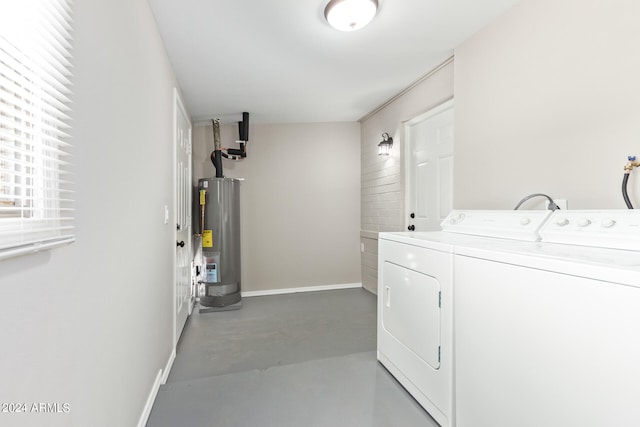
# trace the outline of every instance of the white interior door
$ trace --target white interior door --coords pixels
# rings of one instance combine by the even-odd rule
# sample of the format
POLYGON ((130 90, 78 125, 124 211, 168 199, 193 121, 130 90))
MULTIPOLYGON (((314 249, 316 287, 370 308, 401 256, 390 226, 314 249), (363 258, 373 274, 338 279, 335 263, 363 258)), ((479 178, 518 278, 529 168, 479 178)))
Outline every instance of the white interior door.
POLYGON ((426 113, 410 121, 405 125, 406 153, 406 224, 409 230, 423 231, 440 230, 439 224, 453 208, 453 154, 454 132, 454 107, 452 99, 426 113))
POLYGON ((174 266, 174 307, 175 311, 174 322, 174 345, 178 341, 192 307, 191 276, 191 262, 192 258, 191 239, 192 232, 191 225, 191 172, 192 168, 191 157, 191 123, 176 89, 174 95, 174 135, 175 157, 175 198, 174 202, 176 223, 176 248, 174 266))

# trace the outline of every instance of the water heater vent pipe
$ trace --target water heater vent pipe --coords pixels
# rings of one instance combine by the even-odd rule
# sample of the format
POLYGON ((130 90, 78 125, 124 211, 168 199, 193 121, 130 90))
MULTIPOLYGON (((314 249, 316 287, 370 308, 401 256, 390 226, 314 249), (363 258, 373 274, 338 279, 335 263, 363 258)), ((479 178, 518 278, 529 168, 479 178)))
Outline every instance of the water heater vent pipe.
POLYGON ((223 148, 222 156, 227 159, 234 160, 240 160, 247 157, 247 149, 246 149, 249 137, 249 112, 242 112, 242 121, 238 122, 239 139, 235 142, 239 144, 240 149, 232 148, 223 148))
POLYGON ((220 178, 224 177, 223 173, 222 158, 222 151, 220 133, 220 124, 219 119, 212 120, 213 128, 214 146, 214 150, 211 155, 211 159, 214 166, 216 170, 216 178, 220 178))

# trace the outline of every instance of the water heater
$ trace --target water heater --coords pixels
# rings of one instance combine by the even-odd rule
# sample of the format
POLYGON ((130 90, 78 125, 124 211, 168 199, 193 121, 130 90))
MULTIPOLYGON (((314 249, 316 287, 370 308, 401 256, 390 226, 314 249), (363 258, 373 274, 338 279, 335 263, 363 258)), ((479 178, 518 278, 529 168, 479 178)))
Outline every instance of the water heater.
POLYGON ((198 181, 198 195, 200 204, 199 227, 202 238, 202 261, 203 269, 198 293, 201 307, 205 308, 222 309, 239 308, 241 300, 241 279, 240 204, 239 199, 240 181, 232 178, 203 178, 198 181))

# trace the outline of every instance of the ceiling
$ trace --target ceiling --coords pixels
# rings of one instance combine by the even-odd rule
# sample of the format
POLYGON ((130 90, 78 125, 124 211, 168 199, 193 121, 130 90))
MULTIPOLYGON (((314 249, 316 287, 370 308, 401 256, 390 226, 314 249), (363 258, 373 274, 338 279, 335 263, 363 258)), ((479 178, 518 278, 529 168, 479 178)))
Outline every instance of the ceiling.
POLYGON ((213 118, 220 118, 222 123, 240 121, 243 110, 251 113, 251 123, 284 123, 356 121, 402 91, 452 55, 455 47, 520 0, 379 0, 378 14, 367 27, 353 32, 341 32, 330 27, 324 18, 324 8, 329 0, 149 0, 181 89, 186 107, 195 124, 208 123, 213 118))

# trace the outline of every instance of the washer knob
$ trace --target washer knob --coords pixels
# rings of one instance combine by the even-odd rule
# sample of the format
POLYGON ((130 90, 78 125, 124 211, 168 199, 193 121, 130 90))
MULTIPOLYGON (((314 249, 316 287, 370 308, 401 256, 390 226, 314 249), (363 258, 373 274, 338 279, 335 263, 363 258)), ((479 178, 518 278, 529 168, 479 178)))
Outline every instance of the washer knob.
POLYGON ((556 225, 561 226, 567 226, 565 225, 569 224, 569 220, 566 218, 560 218, 556 221, 556 225))
POLYGON ((525 226, 531 223, 531 219, 526 217, 520 219, 520 224, 524 226, 525 226))
POLYGON ((585 227, 591 224, 591 222, 589 219, 585 218, 581 218, 577 220, 577 225, 580 227, 585 227))
POLYGON ((609 228, 615 225, 616 221, 610 218, 606 218, 601 221, 601 226, 605 228, 609 228))

